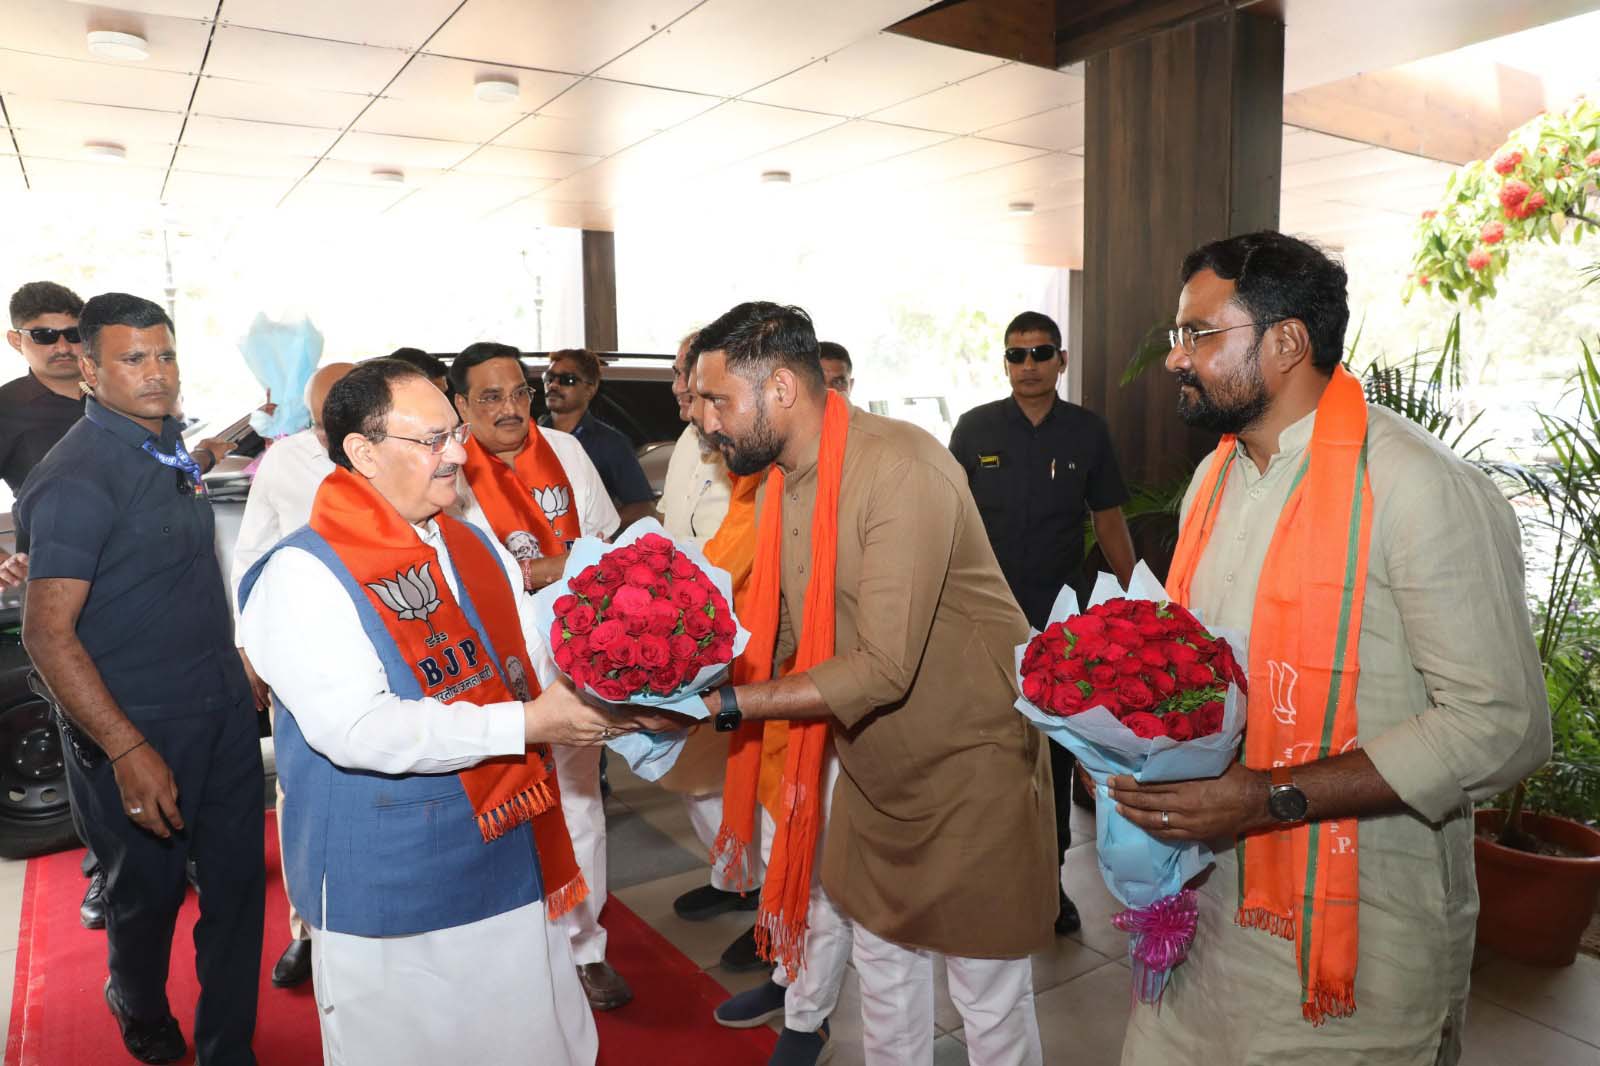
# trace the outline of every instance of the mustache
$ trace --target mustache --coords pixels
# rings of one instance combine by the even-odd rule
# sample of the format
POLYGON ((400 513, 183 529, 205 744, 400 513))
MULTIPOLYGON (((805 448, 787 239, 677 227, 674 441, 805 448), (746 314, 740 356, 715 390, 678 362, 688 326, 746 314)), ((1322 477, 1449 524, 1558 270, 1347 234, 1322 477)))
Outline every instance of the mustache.
POLYGON ((528 420, 526 416, 518 415, 508 415, 496 419, 494 423, 496 426, 517 425, 523 424, 528 420))
POLYGON ((1193 371, 1187 370, 1175 372, 1176 380, 1180 386, 1190 386, 1203 393, 1205 391, 1197 375, 1193 371))
POLYGON ((454 477, 457 473, 459 469, 459 464, 453 463, 443 463, 435 472, 433 477, 442 479, 448 477, 454 477))

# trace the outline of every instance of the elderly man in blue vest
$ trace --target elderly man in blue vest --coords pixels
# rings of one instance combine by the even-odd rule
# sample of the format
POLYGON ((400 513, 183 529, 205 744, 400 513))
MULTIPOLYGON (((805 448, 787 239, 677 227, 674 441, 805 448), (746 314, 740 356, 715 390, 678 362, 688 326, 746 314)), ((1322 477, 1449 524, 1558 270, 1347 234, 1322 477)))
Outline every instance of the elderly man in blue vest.
POLYGON ((243 580, 241 642, 277 702, 277 768, 285 783, 284 860, 292 902, 312 927, 314 984, 327 1066, 434 1066, 445 1062, 591 1066, 598 1038, 565 934, 550 921, 582 900, 587 890, 567 836, 549 744, 593 745, 629 729, 666 727, 653 717, 622 718, 583 704, 561 681, 535 691, 534 677, 553 678, 514 559, 482 530, 441 513, 453 500, 465 429, 443 395, 419 371, 397 361, 378 360, 356 367, 330 391, 322 412, 334 470, 319 488, 309 524, 280 543, 243 580))

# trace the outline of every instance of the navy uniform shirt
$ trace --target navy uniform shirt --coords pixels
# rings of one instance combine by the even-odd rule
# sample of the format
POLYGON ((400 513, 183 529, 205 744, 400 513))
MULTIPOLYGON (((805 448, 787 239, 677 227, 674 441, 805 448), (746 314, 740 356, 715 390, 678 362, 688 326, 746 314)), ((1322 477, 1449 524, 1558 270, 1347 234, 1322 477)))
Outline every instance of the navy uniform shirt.
MULTIPOLYGON (((597 469, 608 494, 618 506, 655 500, 655 494, 637 458, 634 447, 625 433, 595 417, 587 409, 573 431, 597 469)), ((539 418, 539 424, 547 428, 554 428, 549 414, 539 418)))
POLYGON ((1032 626, 1042 629, 1061 587, 1079 581, 1084 553, 1084 525, 1089 512, 1122 506, 1129 498, 1116 461, 1106 423, 1099 416, 1059 398, 1038 426, 1033 425, 1011 396, 973 409, 962 416, 951 435, 950 449, 966 471, 990 541, 1010 588, 1032 626))
POLYGON ((212 505, 182 470, 166 467, 141 448, 150 439, 164 454, 173 454, 179 423, 167 417, 159 436, 89 399, 83 417, 36 468, 15 508, 18 525, 31 536, 29 579, 72 578, 91 582, 77 625, 77 634, 121 710, 134 722, 216 711, 251 704, 251 694, 233 638, 232 618, 215 550, 212 505))
POLYGON ((0 477, 10 488, 14 496, 20 494, 23 483, 31 471, 82 416, 84 411, 84 400, 64 397, 48 388, 31 372, 0 387, 0 477))

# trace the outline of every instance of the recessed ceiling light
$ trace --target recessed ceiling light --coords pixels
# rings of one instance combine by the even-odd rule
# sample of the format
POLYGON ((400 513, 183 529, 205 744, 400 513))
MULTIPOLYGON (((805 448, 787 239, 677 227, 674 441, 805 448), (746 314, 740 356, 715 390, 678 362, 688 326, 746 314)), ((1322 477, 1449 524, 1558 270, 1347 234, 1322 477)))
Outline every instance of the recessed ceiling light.
POLYGON ((374 181, 384 184, 401 185, 405 183, 405 176, 402 170, 395 168, 374 168, 371 172, 371 176, 374 181))
POLYGON ((86 142, 83 147, 83 151, 86 156, 92 159, 111 162, 124 162, 126 158, 126 151, 123 145, 107 142, 86 142))
POLYGON ((506 103, 517 99, 519 95, 519 84, 513 76, 500 73, 481 75, 474 84, 474 95, 477 100, 488 103, 506 103))
POLYGON ((106 30, 94 30, 87 33, 87 46, 90 53, 100 58, 121 61, 138 61, 147 59, 149 55, 148 41, 144 37, 137 34, 106 30))
POLYGON ((1030 216, 1034 213, 1035 207, 1034 203, 1030 201, 1014 201, 1007 205, 1008 214, 1019 217, 1023 217, 1030 216))
POLYGON ((763 184, 774 185, 789 185, 793 178, 790 172, 783 170, 770 170, 762 173, 760 179, 763 184))

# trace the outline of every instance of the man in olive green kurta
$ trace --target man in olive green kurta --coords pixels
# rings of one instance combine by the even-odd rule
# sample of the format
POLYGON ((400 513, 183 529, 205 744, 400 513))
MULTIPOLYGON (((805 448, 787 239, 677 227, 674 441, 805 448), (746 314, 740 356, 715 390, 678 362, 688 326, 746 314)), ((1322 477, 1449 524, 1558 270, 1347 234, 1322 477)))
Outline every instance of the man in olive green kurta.
MULTIPOLYGON (((1039 735, 1014 709, 1013 649, 1029 631, 995 560, 961 467, 935 439, 914 426, 851 409, 839 494, 834 657, 798 674, 734 690, 745 718, 829 719, 841 770, 823 847, 822 880, 827 894, 856 925, 855 959, 862 986, 866 1062, 930 1064, 932 1060, 932 955, 945 955, 973 1066, 1041 1063, 1027 956, 1051 942, 1057 895, 1053 811, 1048 762, 1039 735)), ((747 474, 776 461, 786 473, 782 500, 761 499, 760 507, 782 506, 782 600, 776 662, 788 659, 803 628, 825 391, 809 319, 796 308, 746 303, 702 331, 696 389, 707 403, 704 429, 722 448, 731 470, 747 474)))
MULTIPOLYGON (((1189 956, 1174 973, 1159 1009, 1136 1005, 1124 1048, 1124 1064, 1198 1063, 1417 1066, 1454 1063, 1459 1056, 1477 909, 1470 804, 1505 789, 1544 762, 1550 747, 1549 714, 1524 595, 1519 532, 1512 510, 1491 481, 1413 423, 1369 404, 1367 442, 1374 510, 1359 645, 1358 750, 1293 768, 1331 847, 1340 847, 1339 818, 1357 822, 1360 899, 1355 1014, 1314 1027, 1303 1018, 1294 944, 1235 923, 1241 877, 1233 848, 1217 843, 1217 864, 1200 887, 1200 926, 1189 956), (1378 781, 1322 779, 1318 771, 1353 758, 1368 759, 1378 781), (1370 789, 1387 793, 1369 812, 1335 809, 1370 789)), ((1306 457, 1316 416, 1314 398, 1342 347, 1326 333, 1327 307, 1344 308, 1344 271, 1315 250, 1277 234, 1257 234, 1206 247, 1187 260, 1178 323, 1196 332, 1176 343, 1167 363, 1184 388, 1179 407, 1197 424, 1239 435, 1238 452, 1221 490, 1217 522, 1193 577, 1191 605, 1208 624, 1249 633, 1261 569, 1279 517, 1306 457), (1327 285, 1318 307, 1297 299, 1279 271, 1286 265, 1327 285), (1227 416, 1254 408, 1254 421, 1229 425, 1227 416), (1247 325, 1281 318, 1253 336, 1247 325)), ((1272 832, 1275 824, 1248 811, 1236 824, 1249 831, 1272 832)), ((1266 810, 1264 782, 1242 798, 1266 810)), ((1211 460, 1206 459, 1190 485, 1184 516, 1211 460)), ((1213 806, 1226 808, 1234 796, 1213 794, 1213 806)), ((1282 753, 1281 763, 1300 763, 1301 754, 1282 753)))

